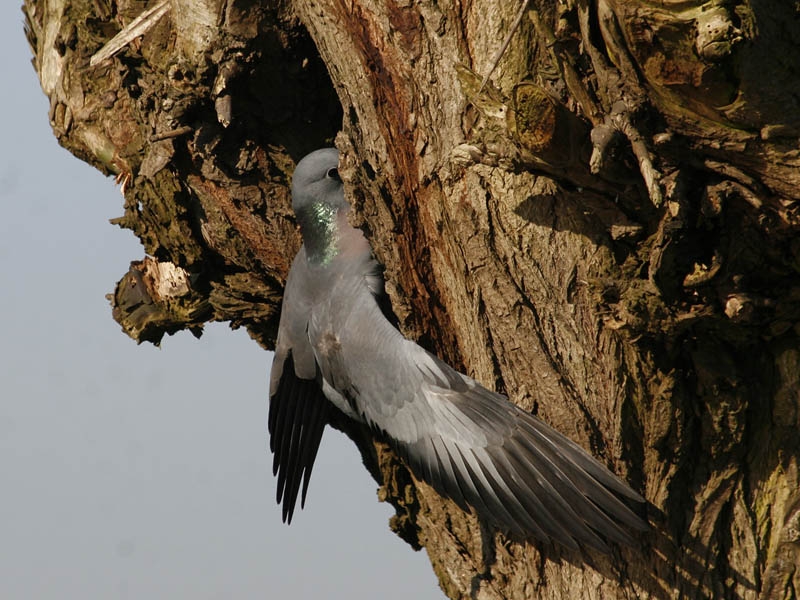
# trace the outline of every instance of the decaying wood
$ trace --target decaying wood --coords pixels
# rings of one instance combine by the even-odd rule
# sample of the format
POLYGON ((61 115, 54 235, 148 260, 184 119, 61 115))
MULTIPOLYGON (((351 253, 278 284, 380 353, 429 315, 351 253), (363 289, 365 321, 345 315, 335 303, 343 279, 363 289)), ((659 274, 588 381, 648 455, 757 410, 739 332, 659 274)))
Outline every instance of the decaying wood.
POLYGON ((72 153, 126 182, 124 214, 113 222, 139 235, 148 256, 132 265, 113 294, 114 317, 134 339, 158 342, 163 335, 218 320, 245 327, 265 348, 273 342, 283 280, 299 241, 289 207, 287 183, 295 159, 338 138, 347 193, 385 271, 392 303, 403 331, 490 387, 499 389, 590 449, 648 497, 653 530, 637 549, 623 549, 610 558, 508 543, 416 480, 386 448, 351 430, 396 514, 391 526, 414 546, 425 546, 445 594, 452 598, 579 598, 646 597, 794 598, 800 588, 800 230, 800 111, 799 14, 791 2, 624 2, 616 0, 532 0, 512 36, 521 3, 492 0, 479 3, 380 0, 298 0, 255 3, 194 0, 146 3, 103 0, 25 0, 29 36, 54 132, 72 153), (136 18, 158 6, 163 14, 137 29, 136 18), (115 36, 124 43, 94 59, 115 36))

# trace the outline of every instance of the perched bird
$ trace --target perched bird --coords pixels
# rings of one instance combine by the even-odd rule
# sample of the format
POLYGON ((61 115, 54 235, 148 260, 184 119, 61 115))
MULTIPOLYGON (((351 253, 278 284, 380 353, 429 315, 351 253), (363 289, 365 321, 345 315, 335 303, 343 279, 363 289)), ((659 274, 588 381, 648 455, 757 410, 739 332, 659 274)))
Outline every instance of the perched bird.
POLYGON ((331 147, 310 153, 297 164, 292 183, 292 203, 304 242, 292 264, 286 284, 271 374, 269 421, 270 445, 278 478, 278 502, 283 504, 283 520, 290 522, 301 486, 304 504, 311 472, 329 412, 334 408, 382 433, 397 453, 404 458, 416 476, 467 511, 470 506, 502 530, 518 538, 557 542, 575 550, 580 545, 608 552, 607 541, 633 544, 629 529, 644 531, 648 526, 623 500, 641 504, 644 499, 576 444, 497 393, 488 390, 406 338, 385 317, 377 301, 384 292, 382 278, 363 232, 348 223, 348 208, 338 170, 338 151, 331 147))

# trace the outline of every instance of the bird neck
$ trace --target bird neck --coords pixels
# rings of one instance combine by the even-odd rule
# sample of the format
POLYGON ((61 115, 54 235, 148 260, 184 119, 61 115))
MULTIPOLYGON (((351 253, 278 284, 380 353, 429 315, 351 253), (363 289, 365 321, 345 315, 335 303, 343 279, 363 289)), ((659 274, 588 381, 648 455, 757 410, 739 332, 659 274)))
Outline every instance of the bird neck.
POLYGON ((339 252, 340 227, 338 215, 339 208, 326 203, 318 202, 310 205, 303 211, 297 215, 300 226, 307 257, 310 262, 320 265, 328 265, 339 252))

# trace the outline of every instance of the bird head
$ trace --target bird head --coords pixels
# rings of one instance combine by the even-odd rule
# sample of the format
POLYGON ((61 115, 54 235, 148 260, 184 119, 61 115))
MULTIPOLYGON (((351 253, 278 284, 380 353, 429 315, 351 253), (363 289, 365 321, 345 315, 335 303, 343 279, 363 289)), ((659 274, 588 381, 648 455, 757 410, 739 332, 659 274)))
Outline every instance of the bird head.
POLYGON ((292 208, 301 221, 310 218, 321 211, 343 209, 347 210, 348 206, 344 198, 343 185, 338 172, 338 150, 334 148, 325 148, 313 152, 304 157, 297 165, 292 180, 292 208))

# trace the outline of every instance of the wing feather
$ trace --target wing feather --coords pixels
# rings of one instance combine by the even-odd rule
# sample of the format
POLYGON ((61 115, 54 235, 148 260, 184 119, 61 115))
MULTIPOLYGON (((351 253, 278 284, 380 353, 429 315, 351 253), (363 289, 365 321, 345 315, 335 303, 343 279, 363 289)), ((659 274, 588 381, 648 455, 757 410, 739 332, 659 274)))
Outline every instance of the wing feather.
POLYGON ((284 522, 291 522, 299 491, 302 485, 301 507, 304 504, 312 469, 326 424, 329 404, 316 381, 301 378, 296 375, 292 353, 288 352, 282 362, 282 373, 275 392, 270 401, 268 424, 270 436, 270 448, 274 454, 273 473, 278 475, 277 502, 282 504, 282 517, 284 522))
MULTIPOLYGON (((416 375, 422 382, 414 389, 406 389, 401 399, 391 386, 382 388, 394 408, 391 419, 381 419, 381 413, 364 411, 379 428, 387 432, 400 452, 407 457, 414 473, 461 506, 468 505, 506 531, 517 537, 554 541, 573 549, 580 545, 606 552, 610 551, 606 541, 633 545, 634 539, 623 527, 643 532, 649 526, 627 503, 642 503, 643 499, 579 446, 535 417, 523 411, 498 394, 488 391, 469 378, 459 374, 431 355, 414 357, 414 352, 425 352, 415 344, 405 348, 406 370, 411 363, 420 365, 416 375)), ((358 383, 363 395, 370 396, 369 381, 363 380, 358 383)), ((407 381, 414 381, 414 376, 407 376, 407 381)))
POLYGON ((468 505, 465 499, 466 496, 459 481, 451 455, 444 440, 439 436, 435 436, 432 441, 436 455, 436 459, 441 466, 442 475, 441 480, 441 484, 445 495, 450 498, 464 511, 468 511, 468 505))

